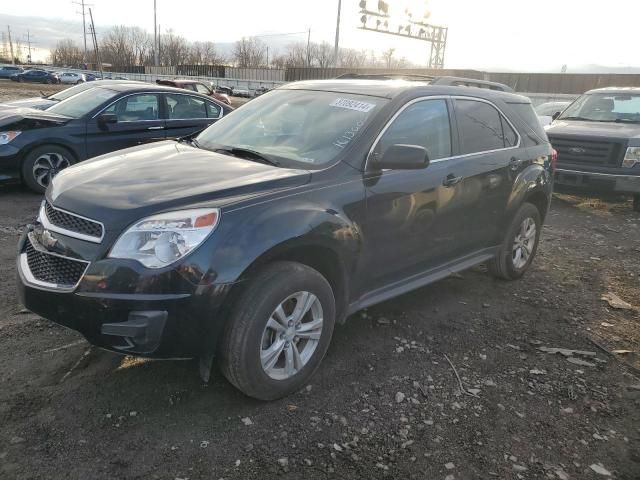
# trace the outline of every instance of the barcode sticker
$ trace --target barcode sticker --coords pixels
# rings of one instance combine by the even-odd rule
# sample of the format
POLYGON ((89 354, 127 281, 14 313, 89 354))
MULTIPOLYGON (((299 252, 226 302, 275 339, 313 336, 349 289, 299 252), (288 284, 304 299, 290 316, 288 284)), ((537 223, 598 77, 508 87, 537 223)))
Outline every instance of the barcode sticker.
POLYGON ((349 109, 358 111, 363 112, 368 112, 373 109, 376 105, 375 104, 359 101, 342 98, 338 98, 329 105, 336 107, 349 109))

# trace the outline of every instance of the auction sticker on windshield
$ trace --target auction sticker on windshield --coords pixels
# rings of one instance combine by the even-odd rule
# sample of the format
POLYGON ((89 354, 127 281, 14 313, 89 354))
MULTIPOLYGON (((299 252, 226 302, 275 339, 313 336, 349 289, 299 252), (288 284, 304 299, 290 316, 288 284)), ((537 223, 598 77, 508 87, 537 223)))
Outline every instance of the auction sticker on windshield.
POLYGON ((375 104, 359 101, 342 98, 338 98, 329 105, 331 106, 353 110, 363 112, 368 112, 373 109, 376 105, 375 104))

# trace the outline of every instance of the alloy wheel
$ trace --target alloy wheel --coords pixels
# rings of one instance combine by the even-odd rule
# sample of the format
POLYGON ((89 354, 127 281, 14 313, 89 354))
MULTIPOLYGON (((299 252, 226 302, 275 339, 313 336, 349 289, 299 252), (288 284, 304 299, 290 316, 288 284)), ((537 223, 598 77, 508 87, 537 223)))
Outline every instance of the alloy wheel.
POLYGON ((289 296, 278 305, 269 318, 262 335, 260 350, 260 357, 263 370, 271 378, 277 380, 286 380, 298 373, 309 362, 317 347, 323 330, 323 310, 319 299, 312 293, 305 291, 300 291, 289 296))
POLYGON ((43 153, 35 160, 32 171, 34 179, 41 187, 46 188, 50 184, 52 179, 62 170, 70 166, 71 163, 67 157, 60 153, 43 153))
POLYGON ((536 232, 537 230, 535 221, 532 217, 527 217, 522 222, 514 239, 512 250, 512 256, 513 264, 516 269, 521 269, 526 265, 533 252, 536 240, 536 232))

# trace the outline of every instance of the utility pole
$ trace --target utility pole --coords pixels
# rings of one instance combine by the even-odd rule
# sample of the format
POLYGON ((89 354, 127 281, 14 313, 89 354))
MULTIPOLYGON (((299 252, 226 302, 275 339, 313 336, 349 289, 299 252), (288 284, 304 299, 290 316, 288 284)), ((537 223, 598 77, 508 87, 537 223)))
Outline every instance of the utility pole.
POLYGON ((85 0, 79 0, 72 3, 81 7, 81 12, 76 12, 82 15, 83 29, 83 42, 84 48, 83 63, 87 64, 87 41, 86 36, 87 38, 86 23, 86 13, 85 8, 93 5, 85 3, 85 0))
POLYGON ((10 26, 7 26, 8 32, 8 36, 10 48, 11 58, 12 65, 15 65, 15 59, 14 54, 13 45, 11 37, 11 33, 10 26))
POLYGON ((159 41, 158 34, 157 15, 157 11, 156 0, 154 0, 154 65, 157 66, 159 65, 159 41))
POLYGON ((27 34, 28 53, 28 62, 26 63, 31 64, 32 62, 31 45, 32 43, 30 37, 30 32, 28 29, 27 34))
POLYGON ((89 7, 90 22, 91 20, 90 26, 92 38, 97 65, 100 71, 101 76, 104 80, 103 66, 102 65, 97 38, 95 29, 95 25, 93 20, 92 11, 89 7))
POLYGON ((307 67, 310 67, 311 65, 311 59, 310 44, 310 40, 311 28, 308 29, 307 48, 307 67))
POLYGON ((338 64, 339 42, 340 19, 341 9, 341 0, 338 0, 337 22, 336 25, 335 43, 334 50, 334 67, 337 68, 338 64))

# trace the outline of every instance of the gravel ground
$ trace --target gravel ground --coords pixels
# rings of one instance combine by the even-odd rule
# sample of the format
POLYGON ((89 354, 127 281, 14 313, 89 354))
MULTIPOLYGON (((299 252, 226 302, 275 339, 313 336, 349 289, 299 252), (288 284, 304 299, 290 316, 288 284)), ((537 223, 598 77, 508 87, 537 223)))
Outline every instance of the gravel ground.
POLYGON ((0 479, 251 479, 255 478, 324 479, 591 479, 608 478, 637 480, 640 476, 640 216, 626 199, 586 197, 565 193, 556 195, 534 266, 520 282, 498 282, 478 267, 355 315, 336 331, 328 356, 307 389, 282 400, 265 404, 242 396, 217 373, 208 385, 201 384, 194 361, 146 361, 93 349, 77 334, 22 310, 15 297, 15 245, 22 227, 34 218, 41 198, 17 187, 0 188, 0 479), (631 305, 630 309, 613 308, 602 296, 612 292, 631 305), (584 353, 544 351, 550 348, 580 350, 584 353))

